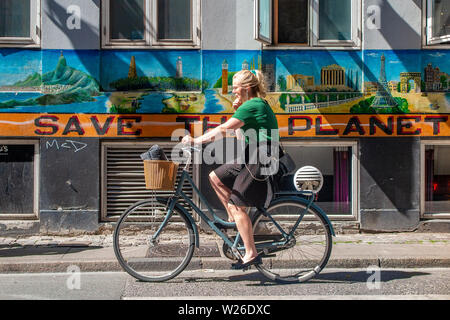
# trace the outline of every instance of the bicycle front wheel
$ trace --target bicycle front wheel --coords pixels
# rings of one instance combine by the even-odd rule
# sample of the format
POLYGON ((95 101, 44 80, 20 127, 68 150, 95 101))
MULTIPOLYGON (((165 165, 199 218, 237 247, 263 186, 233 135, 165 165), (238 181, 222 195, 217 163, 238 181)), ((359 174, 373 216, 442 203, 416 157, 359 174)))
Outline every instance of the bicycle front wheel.
POLYGON ((193 255, 195 243, 195 238, 193 228, 190 222, 183 212, 175 207, 163 228, 162 225, 166 218, 167 212, 165 204, 152 200, 145 200, 136 203, 127 209, 121 216, 116 226, 114 234, 114 250, 117 258, 122 268, 131 275, 139 280, 153 282, 166 281, 178 275, 189 263, 193 255))
POLYGON ((265 216, 260 212, 254 218, 253 226, 256 245, 263 254, 263 263, 257 267, 260 272, 271 280, 281 282, 305 282, 319 273, 325 266, 330 256, 332 247, 332 236, 330 228, 321 213, 312 207, 305 212, 306 206, 302 201, 286 200, 271 205, 267 210, 271 217, 265 216), (303 213, 305 214, 295 230, 293 231, 295 224, 303 213), (288 242, 285 234, 293 234, 292 238, 288 242), (272 247, 273 242, 285 244, 272 247))

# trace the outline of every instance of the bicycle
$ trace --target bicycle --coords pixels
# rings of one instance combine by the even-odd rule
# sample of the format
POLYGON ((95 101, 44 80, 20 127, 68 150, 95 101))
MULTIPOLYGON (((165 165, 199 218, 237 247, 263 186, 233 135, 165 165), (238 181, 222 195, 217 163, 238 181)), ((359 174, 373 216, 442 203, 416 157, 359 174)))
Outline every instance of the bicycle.
MULTIPOLYGON (((189 155, 173 195, 169 197, 157 197, 137 202, 126 209, 119 219, 114 231, 114 251, 121 267, 132 276, 141 281, 158 282, 166 281, 175 277, 187 267, 193 256, 195 248, 199 248, 199 230, 192 215, 185 207, 192 208, 223 241, 223 253, 229 259, 236 260, 242 257, 245 250, 235 223, 226 221, 218 217, 196 185, 187 171, 192 160, 192 152, 200 150, 190 147, 182 150, 189 155), (185 180, 189 183, 205 205, 212 218, 204 213, 183 190, 185 180), (227 234, 228 228, 236 230, 235 237, 227 234), (185 206, 180 202, 185 201, 185 206)), ((326 265, 330 256, 332 247, 332 238, 335 234, 331 223, 326 215, 314 202, 315 194, 309 191, 277 192, 267 210, 258 207, 252 219, 256 247, 262 258, 262 264, 254 266, 268 279, 278 282, 304 282, 316 276, 326 265)))

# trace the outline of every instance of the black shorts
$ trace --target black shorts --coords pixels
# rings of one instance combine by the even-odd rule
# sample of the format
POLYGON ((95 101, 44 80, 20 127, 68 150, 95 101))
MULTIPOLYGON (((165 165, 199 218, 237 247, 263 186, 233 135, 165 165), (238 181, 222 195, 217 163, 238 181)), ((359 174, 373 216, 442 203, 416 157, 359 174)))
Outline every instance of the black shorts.
POLYGON ((214 171, 216 175, 223 184, 231 190, 233 189, 234 183, 236 179, 239 175, 241 171, 244 166, 243 164, 230 164, 226 163, 215 169, 214 171))
POLYGON ((255 180, 249 172, 251 169, 255 177, 255 165, 247 165, 247 167, 243 164, 226 163, 214 170, 215 174, 223 184, 231 190, 231 196, 228 202, 240 207, 264 207, 268 194, 269 180, 261 181, 255 180))

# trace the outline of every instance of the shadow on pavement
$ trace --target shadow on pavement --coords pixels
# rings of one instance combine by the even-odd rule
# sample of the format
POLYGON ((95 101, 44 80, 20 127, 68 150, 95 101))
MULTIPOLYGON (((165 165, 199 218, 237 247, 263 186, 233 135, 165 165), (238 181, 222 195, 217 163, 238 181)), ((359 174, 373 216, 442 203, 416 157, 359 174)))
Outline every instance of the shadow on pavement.
MULTIPOLYGON (((369 271, 351 271, 329 272, 325 272, 321 273, 314 278, 309 281, 312 282, 330 282, 343 283, 341 282, 355 283, 359 282, 364 283, 371 279, 375 278, 375 274, 373 270, 369 271)), ((394 270, 387 270, 381 269, 379 277, 380 282, 386 282, 394 280, 407 279, 418 276, 430 275, 428 274, 430 273, 414 271, 394 270)))
POLYGON ((70 250, 71 253, 81 252, 83 251, 102 248, 101 246, 78 246, 62 245, 56 245, 54 246, 42 245, 24 246, 18 245, 0 245, 0 258, 5 257, 18 257, 22 256, 43 255, 54 255, 65 254, 70 250))
MULTIPOLYGON (((369 280, 374 278, 374 272, 358 271, 341 271, 337 272, 325 272, 321 273, 314 278, 302 284, 315 283, 365 283, 369 280)), ((380 282, 386 282, 394 280, 407 279, 418 276, 422 276, 429 275, 429 273, 415 271, 393 270, 381 270, 379 278, 380 282)), ((228 281, 259 281, 259 283, 254 283, 248 285, 250 286, 258 286, 281 285, 293 285, 290 283, 280 283, 272 281, 266 278, 258 272, 254 272, 241 275, 228 277, 228 281)))
MULTIPOLYGON (((212 274, 210 278, 206 275, 198 276, 189 276, 183 275, 170 280, 166 283, 202 283, 209 282, 213 283, 224 282, 228 282, 251 281, 257 281, 261 282, 257 285, 261 285, 266 283, 270 284, 274 282, 272 282, 257 271, 253 272, 249 272, 242 275, 234 276, 219 276, 212 274)), ((146 283, 142 281, 136 280, 136 282, 141 283, 146 283)))
MULTIPOLYGON (((365 271, 351 271, 325 272, 304 283, 281 283, 270 280, 257 271, 250 271, 242 274, 229 276, 217 276, 213 274, 209 277, 205 275, 201 276, 185 276, 177 277, 168 281, 167 283, 201 283, 238 282, 251 282, 245 285, 251 287, 265 286, 263 287, 286 285, 311 285, 327 283, 339 283, 344 284, 367 283, 374 274, 373 272, 368 273, 365 271)), ((430 273, 414 271, 394 270, 381 270, 379 281, 382 283, 396 280, 407 279, 415 277, 429 275, 430 273)), ((141 281, 132 279, 131 281, 138 283, 146 283, 141 281)))

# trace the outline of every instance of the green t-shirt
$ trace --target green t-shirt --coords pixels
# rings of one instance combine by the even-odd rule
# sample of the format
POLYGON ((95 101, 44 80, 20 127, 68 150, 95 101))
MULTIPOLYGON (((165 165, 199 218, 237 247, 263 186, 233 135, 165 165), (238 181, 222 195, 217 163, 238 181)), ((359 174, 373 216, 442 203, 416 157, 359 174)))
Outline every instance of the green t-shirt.
POLYGON ((269 140, 279 140, 279 136, 277 119, 269 104, 263 98, 254 98, 244 103, 237 109, 232 117, 242 121, 244 124, 241 128, 246 135, 246 141, 249 142, 254 136, 249 129, 254 129, 257 138, 257 142, 269 140), (271 129, 277 129, 273 131, 273 133, 271 129), (276 136, 272 136, 272 134, 276 134, 276 136))

